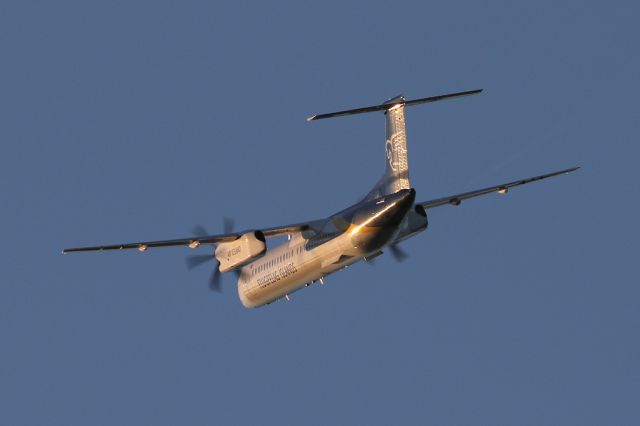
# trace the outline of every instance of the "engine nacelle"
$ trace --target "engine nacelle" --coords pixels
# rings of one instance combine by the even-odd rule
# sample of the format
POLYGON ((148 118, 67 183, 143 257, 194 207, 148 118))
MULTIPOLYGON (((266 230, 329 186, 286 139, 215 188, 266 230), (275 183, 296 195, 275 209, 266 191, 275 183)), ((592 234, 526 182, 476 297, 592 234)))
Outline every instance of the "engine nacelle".
POLYGON ((403 222, 399 233, 395 240, 397 242, 401 241, 425 230, 428 226, 427 214, 424 208, 417 203, 408 213, 403 222))
POLYGON ((267 248, 264 235, 261 231, 255 231, 244 234, 234 241, 222 243, 218 244, 215 251, 215 256, 220 264, 219 268, 220 272, 226 272, 243 266, 258 258, 265 254, 267 248))

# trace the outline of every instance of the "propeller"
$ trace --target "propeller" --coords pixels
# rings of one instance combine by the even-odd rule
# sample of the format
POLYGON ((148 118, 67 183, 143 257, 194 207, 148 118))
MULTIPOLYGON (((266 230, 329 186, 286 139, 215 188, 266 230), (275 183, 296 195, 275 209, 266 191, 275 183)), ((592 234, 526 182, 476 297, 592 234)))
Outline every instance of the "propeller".
MULTIPOLYGON (((402 262, 410 256, 396 244, 394 244, 387 246, 391 252, 393 258, 398 262, 402 262)), ((377 255, 374 255, 373 257, 367 260, 367 263, 373 266, 375 262, 377 255)), ((382 255, 382 252, 378 253, 382 255)))
POLYGON ((388 246, 390 247, 391 253, 395 260, 399 262, 403 262, 405 260, 409 257, 407 253, 403 250, 396 244, 388 246))
POLYGON ((192 255, 187 257, 186 261, 188 269, 191 270, 206 263, 211 261, 215 261, 216 265, 209 279, 209 286, 212 291, 221 292, 221 274, 219 270, 219 263, 213 255, 204 254, 206 255, 192 255))
MULTIPOLYGON (((235 226, 235 221, 233 218, 224 216, 226 217, 223 217, 223 229, 225 234, 228 234, 233 233, 235 226)), ((236 276, 238 278, 240 277, 241 271, 238 269, 233 269, 233 272, 236 276)))
POLYGON ((206 229, 201 225, 197 224, 192 230, 192 233, 197 237, 204 237, 208 235, 208 233, 206 229))
POLYGON ((235 222, 233 218, 228 217, 224 217, 223 220, 223 229, 225 234, 227 234, 232 233, 235 226, 235 222))
MULTIPOLYGON (((215 257, 215 255, 203 255, 192 255, 185 258, 189 271, 210 261, 214 261, 216 264, 214 269, 209 279, 209 286, 212 291, 221 292, 222 290, 222 277, 219 268, 219 263, 215 257)), ((235 223, 233 219, 228 217, 224 217, 223 224, 224 233, 227 234, 232 233, 235 223)), ((198 224, 192 229, 192 233, 197 237, 202 237, 210 235, 204 226, 198 224)), ((234 270, 237 276, 241 275, 239 270, 234 270)))
POLYGON ((214 258, 210 255, 206 254, 207 255, 192 255, 186 258, 187 265, 188 269, 192 270, 193 269, 203 264, 212 260, 214 258))

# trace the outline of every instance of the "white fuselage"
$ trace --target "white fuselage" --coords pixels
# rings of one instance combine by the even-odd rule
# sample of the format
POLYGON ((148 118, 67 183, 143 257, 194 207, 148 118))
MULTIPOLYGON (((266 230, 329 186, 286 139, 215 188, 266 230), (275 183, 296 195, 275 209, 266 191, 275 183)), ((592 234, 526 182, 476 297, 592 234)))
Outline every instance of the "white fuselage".
POLYGON ((269 303, 285 296, 330 274, 362 259, 362 257, 351 256, 341 259, 343 253, 352 252, 354 248, 348 233, 344 233, 308 251, 305 247, 309 241, 301 237, 294 238, 270 250, 260 259, 242 268, 238 283, 238 292, 240 300, 245 307, 256 307, 269 303))
POLYGON ((286 296, 306 285, 322 279, 328 275, 360 260, 381 253, 381 249, 423 231, 427 225, 426 216, 411 209, 415 192, 411 190, 388 196, 388 200, 381 199, 348 209, 329 218, 323 223, 322 228, 307 235, 298 232, 288 241, 267 251, 264 256, 241 268, 241 272, 238 281, 238 292, 240 300, 245 307, 258 307, 286 296), (335 223, 341 223, 345 217, 351 218, 350 223, 346 229, 339 231, 335 228, 335 223))

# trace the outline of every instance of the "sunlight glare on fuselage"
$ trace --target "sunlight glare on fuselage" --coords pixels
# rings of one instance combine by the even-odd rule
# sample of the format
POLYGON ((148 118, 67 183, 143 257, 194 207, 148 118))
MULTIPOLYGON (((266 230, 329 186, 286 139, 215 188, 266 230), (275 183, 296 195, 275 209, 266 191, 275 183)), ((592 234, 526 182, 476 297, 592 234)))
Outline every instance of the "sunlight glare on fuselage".
POLYGON ((375 214, 370 217, 364 222, 360 224, 353 228, 350 234, 352 236, 356 234, 364 227, 379 217, 391 208, 395 206, 397 202, 393 202, 375 214))

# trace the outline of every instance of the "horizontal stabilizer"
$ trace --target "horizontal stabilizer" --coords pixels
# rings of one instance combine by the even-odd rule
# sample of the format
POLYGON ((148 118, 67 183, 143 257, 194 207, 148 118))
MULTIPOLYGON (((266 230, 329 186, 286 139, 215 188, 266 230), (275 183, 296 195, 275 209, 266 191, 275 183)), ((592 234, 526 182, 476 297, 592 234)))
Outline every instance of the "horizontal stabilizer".
POLYGON ((449 99, 473 95, 482 92, 482 89, 453 93, 429 97, 411 100, 406 100, 401 96, 379 105, 360 108, 352 109, 329 113, 316 115, 307 118, 307 121, 312 121, 322 119, 355 114, 388 110, 397 105, 411 106, 414 105, 439 101, 449 99))

